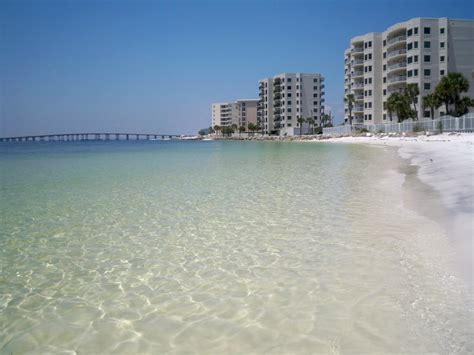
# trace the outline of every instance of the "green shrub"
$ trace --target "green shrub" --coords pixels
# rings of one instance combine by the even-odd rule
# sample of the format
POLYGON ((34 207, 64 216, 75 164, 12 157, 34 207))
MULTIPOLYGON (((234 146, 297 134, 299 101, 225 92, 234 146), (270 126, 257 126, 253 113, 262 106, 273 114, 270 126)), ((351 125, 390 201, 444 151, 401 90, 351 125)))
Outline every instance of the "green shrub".
POLYGON ((423 125, 417 124, 416 123, 413 127, 413 132, 423 132, 424 130, 425 129, 421 126, 423 125))

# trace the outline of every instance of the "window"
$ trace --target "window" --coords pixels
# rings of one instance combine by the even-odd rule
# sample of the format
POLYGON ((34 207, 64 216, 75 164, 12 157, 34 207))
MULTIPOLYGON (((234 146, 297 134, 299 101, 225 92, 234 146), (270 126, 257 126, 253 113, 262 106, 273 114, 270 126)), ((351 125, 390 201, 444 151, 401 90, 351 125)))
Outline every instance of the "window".
POLYGON ((372 114, 369 114, 369 120, 373 119, 372 118, 372 114))
POLYGON ((383 114, 383 120, 386 120, 386 114, 383 114))
POLYGON ((368 78, 368 83, 371 84, 372 82, 372 78, 368 78))
POLYGON ((413 60, 413 57, 407 57, 407 64, 411 64, 413 60))
POLYGON ((318 86, 314 86, 313 89, 314 90, 318 90, 318 86))
POLYGON ((364 72, 367 72, 368 67, 366 65, 364 68, 364 72))
POLYGON ((314 83, 317 83, 318 81, 317 77, 316 79, 315 77, 313 80, 314 83))
POLYGON ((386 56, 386 52, 383 53, 383 57, 385 60, 386 56))
POLYGON ((372 47, 372 41, 369 41, 369 47, 372 47))
POLYGON ((313 95, 314 98, 317 98, 318 96, 317 92, 316 94, 315 92, 313 95))
POLYGON ((364 103, 364 108, 367 108, 367 102, 364 103))
POLYGON ((413 58, 413 62, 416 63, 418 62, 418 55, 415 55, 413 58))
POLYGON ((414 34, 417 35, 418 33, 418 27, 416 27, 412 30, 414 30, 414 34))
POLYGON ((291 97, 292 95, 293 94, 289 93, 288 92, 287 97, 291 97))
POLYGON ((425 34, 429 35, 430 33, 430 27, 424 27, 424 34, 425 34))
POLYGON ((364 120, 367 120, 367 114, 364 115, 364 120))
POLYGON ((430 41, 424 41, 424 48, 430 48, 430 41))
POLYGON ((287 86, 287 90, 291 90, 293 88, 291 86, 287 86))
POLYGON ((445 42, 440 42, 440 48, 445 48, 445 42))
POLYGON ((431 59, 430 55, 424 55, 424 62, 430 62, 431 60, 431 59))
POLYGON ((372 90, 369 90, 369 96, 372 96, 372 90))
MULTIPOLYGON (((298 78, 297 76, 296 81, 299 82, 299 77, 298 78)), ((347 58, 346 61, 347 63, 347 58)))
POLYGON ((291 116, 287 116, 287 120, 291 120, 291 116))
POLYGON ((291 108, 289 108, 288 107, 287 112, 291 112, 291 108))
POLYGON ((383 40, 383 46, 386 46, 386 40, 383 40))
POLYGON ((386 83, 386 77, 383 77, 383 83, 386 83))
POLYGON ((430 111, 424 111, 424 113, 423 117, 428 118, 430 117, 430 111))
POLYGON ((413 48, 413 43, 408 43, 407 45, 407 49, 410 50, 413 48))
POLYGON ((291 105, 293 103, 291 101, 287 101, 287 105, 291 105))
POLYGON ((383 89, 383 95, 386 95, 386 89, 383 89))
POLYGON ((313 101, 313 105, 317 106, 318 105, 318 101, 313 101))
POLYGON ((287 82, 291 82, 291 78, 287 78, 287 82))
POLYGON ((383 65, 383 70, 386 71, 386 64, 383 65))
POLYGON ((412 77, 413 73, 412 70, 408 70, 410 71, 407 71, 407 77, 412 77))
POLYGON ((440 76, 446 75, 445 74, 445 70, 440 70, 440 76))
POLYGON ((369 72, 373 71, 372 70, 372 66, 369 66, 369 72))
POLYGON ((418 69, 414 69, 413 74, 413 76, 418 76, 418 69))
POLYGON ((417 49, 418 47, 418 41, 413 42, 414 44, 414 49, 417 49))
POLYGON ((369 108, 372 108, 372 102, 369 102, 368 105, 369 108))
POLYGON ((443 62, 445 61, 445 56, 440 56, 440 61, 443 62))
POLYGON ((407 34, 408 38, 410 36, 412 36, 413 32, 413 31, 414 30, 410 29, 408 31, 407 29, 407 34))
POLYGON ((424 83, 424 90, 430 90, 430 83, 424 83))
POLYGON ((431 70, 429 69, 424 69, 424 76, 430 76, 431 72, 431 70))
POLYGON ((444 34, 445 32, 445 28, 440 28, 440 34, 444 34))
POLYGON ((299 97, 300 96, 299 93, 296 93, 296 96, 299 97))

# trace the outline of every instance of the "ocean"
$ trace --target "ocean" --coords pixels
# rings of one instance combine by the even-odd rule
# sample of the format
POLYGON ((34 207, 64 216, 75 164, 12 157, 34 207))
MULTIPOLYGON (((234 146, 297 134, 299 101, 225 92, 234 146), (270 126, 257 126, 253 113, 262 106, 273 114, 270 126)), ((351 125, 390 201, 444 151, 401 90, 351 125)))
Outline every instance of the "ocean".
POLYGON ((416 169, 400 158, 394 148, 318 143, 275 142, 114 141, 106 142, 65 142, 1 143, 0 148, 1 199, 0 248, 0 353, 197 353, 474 353, 472 334, 473 306, 470 292, 455 270, 456 255, 446 230, 422 206, 425 197, 436 202, 437 195, 416 178, 416 169))

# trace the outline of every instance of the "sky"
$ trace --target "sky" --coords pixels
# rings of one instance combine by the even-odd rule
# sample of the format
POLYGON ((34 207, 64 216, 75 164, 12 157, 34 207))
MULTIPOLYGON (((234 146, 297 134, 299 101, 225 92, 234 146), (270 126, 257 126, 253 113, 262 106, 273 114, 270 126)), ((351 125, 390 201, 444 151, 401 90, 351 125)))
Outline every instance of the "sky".
POLYGON ((344 51, 352 37, 369 32, 379 32, 396 23, 415 17, 444 17, 470 19, 474 18, 474 0, 431 1, 419 0, 290 1, 160 0, 154 1, 64 0, 48 1, 0 0, 0 136, 85 132, 125 132, 179 134, 191 134, 211 124, 211 103, 258 97, 258 80, 284 72, 319 72, 325 77, 326 111, 331 110, 337 123, 343 121, 344 51))

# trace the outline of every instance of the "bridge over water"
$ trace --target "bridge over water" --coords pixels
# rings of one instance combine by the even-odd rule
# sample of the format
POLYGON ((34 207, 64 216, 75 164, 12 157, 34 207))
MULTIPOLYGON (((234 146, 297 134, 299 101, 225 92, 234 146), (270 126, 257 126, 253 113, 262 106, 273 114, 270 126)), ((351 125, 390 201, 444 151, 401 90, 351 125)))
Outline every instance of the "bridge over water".
POLYGON ((26 142, 49 141, 96 141, 100 140, 104 141, 113 140, 164 140, 180 138, 182 135, 170 134, 160 134, 138 133, 67 133, 63 134, 32 135, 25 136, 5 137, 0 137, 0 142, 26 142))

